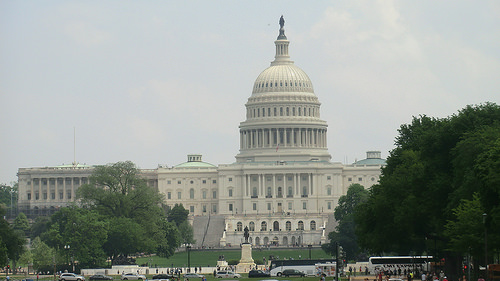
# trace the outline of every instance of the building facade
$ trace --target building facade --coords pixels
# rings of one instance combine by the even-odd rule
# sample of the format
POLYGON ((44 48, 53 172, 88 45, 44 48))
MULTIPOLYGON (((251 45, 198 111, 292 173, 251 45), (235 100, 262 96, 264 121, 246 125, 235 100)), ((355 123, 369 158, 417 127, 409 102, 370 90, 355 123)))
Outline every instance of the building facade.
MULTIPOLYGON (((240 149, 235 163, 216 165, 204 162, 201 155, 188 155, 188 161, 172 167, 159 167, 154 170, 144 170, 143 174, 148 180, 148 184, 164 194, 169 208, 181 203, 189 210, 198 246, 221 246, 238 245, 243 242, 243 230, 248 226, 250 233, 250 241, 255 245, 316 245, 326 242, 328 233, 336 226, 333 214, 340 198, 351 184, 358 183, 368 188, 378 182, 384 162, 379 151, 368 151, 366 159, 348 165, 332 162, 327 146, 327 122, 320 118, 320 102, 314 92, 312 82, 304 71, 295 65, 289 54, 289 42, 285 34, 283 20, 275 45, 275 60, 256 79, 250 96, 246 104, 246 119, 240 123, 240 149)), ((93 170, 92 166, 71 165, 48 168, 19 168, 19 209, 32 216, 48 214, 74 201, 76 188, 85 183, 93 170)))

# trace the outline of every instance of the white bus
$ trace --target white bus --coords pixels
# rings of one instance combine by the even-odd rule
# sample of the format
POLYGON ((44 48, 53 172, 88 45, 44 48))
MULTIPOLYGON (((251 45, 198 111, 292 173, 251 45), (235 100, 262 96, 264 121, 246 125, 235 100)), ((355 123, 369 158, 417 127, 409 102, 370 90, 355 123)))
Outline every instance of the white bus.
POLYGON ((306 276, 318 276, 322 274, 320 273, 330 274, 326 276, 335 276, 335 260, 272 260, 270 267, 270 276, 281 276, 283 271, 287 269, 296 269, 300 271, 305 273, 306 276))
POLYGON ((371 274, 376 274, 380 272, 384 272, 393 275, 401 275, 408 271, 414 272, 417 270, 421 272, 424 271, 429 271, 430 267, 429 266, 432 260, 433 256, 382 256, 378 257, 370 257, 369 260, 368 268, 371 274))

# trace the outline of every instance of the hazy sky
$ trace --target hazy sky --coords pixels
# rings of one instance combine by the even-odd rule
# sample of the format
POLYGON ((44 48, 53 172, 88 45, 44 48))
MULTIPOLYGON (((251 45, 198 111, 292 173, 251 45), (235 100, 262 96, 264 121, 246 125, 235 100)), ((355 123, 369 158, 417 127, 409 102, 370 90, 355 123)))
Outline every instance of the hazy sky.
POLYGON ((365 158, 367 150, 380 150, 384 159, 393 147, 398 128, 420 114, 445 118, 467 105, 488 102, 500 103, 500 1, 220 1, 16 1, 0 0, 0 184, 15 181, 18 168, 52 166, 71 163, 74 158, 74 128, 76 128, 76 160, 81 163, 100 164, 131 160, 141 168, 156 168, 158 164, 175 165, 186 161, 189 153, 202 153, 204 161, 214 164, 232 164, 239 149, 238 123, 245 120, 245 106, 255 80, 274 58, 279 16, 284 15, 286 35, 290 41, 290 58, 309 75, 321 105, 321 118, 328 122, 328 145, 334 161, 347 162, 365 158))

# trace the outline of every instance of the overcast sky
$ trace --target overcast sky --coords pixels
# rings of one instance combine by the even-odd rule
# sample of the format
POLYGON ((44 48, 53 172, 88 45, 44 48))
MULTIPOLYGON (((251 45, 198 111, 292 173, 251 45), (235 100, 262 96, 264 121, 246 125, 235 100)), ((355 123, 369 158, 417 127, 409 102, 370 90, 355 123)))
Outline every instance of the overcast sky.
POLYGON ((18 168, 52 166, 71 163, 74 159, 74 128, 76 128, 76 161, 88 164, 102 164, 130 160, 145 169, 155 168, 160 164, 172 166, 186 161, 189 153, 203 153, 203 161, 215 164, 232 164, 239 149, 238 125, 245 120, 245 106, 255 80, 274 58, 279 16, 284 15, 286 35, 290 41, 290 58, 309 75, 321 104, 321 118, 328 122, 328 143, 332 161, 348 163, 365 158, 367 150, 380 150, 384 159, 393 147, 398 128, 420 114, 441 118, 453 114, 467 105, 488 102, 500 103, 500 1, 207 1, 14 1, 2 0, 0 6, 0 184, 15 181, 18 168))

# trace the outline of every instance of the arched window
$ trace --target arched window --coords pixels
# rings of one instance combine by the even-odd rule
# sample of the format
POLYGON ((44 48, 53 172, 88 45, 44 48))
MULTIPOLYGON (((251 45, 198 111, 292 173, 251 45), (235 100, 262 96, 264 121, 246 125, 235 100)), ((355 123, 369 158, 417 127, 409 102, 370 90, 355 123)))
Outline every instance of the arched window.
POLYGON ((261 221, 261 231, 267 231, 267 224, 264 220, 262 223, 261 221))
POLYGON ((304 225, 303 221, 299 221, 298 224, 298 230, 304 230, 304 225))
POLYGON ((332 195, 332 189, 333 188, 329 187, 327 189, 327 195, 332 195))
POLYGON ((257 198, 258 194, 257 196, 257 187, 253 187, 252 192, 252 196, 256 198, 257 198))
POLYGON ((316 223, 314 220, 310 222, 310 230, 316 230, 316 223))
POLYGON ((274 221, 273 226, 273 231, 280 231, 279 224, 279 222, 278 221, 274 221))
POLYGON ((282 198, 283 197, 282 194, 282 187, 278 187, 278 192, 277 197, 282 198))
POLYGON ((255 224, 252 220, 249 224, 249 231, 255 231, 255 224))
POLYGON ((293 190, 292 186, 289 186, 288 188, 287 197, 293 197, 293 190))
POLYGON ((243 230, 242 226, 242 222, 237 222, 237 231, 242 231, 243 230))
POLYGON ((229 188, 228 193, 229 197, 232 197, 233 195, 233 189, 231 188, 229 188))
POLYGON ((190 199, 194 199, 194 189, 191 188, 189 192, 190 196, 190 199))
POLYGON ((255 243, 256 245, 260 245, 260 238, 258 237, 255 238, 255 243))
POLYGON ((291 223, 292 222, 288 221, 286 223, 286 231, 291 231, 291 223))

